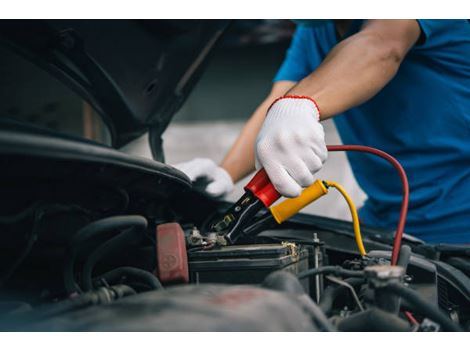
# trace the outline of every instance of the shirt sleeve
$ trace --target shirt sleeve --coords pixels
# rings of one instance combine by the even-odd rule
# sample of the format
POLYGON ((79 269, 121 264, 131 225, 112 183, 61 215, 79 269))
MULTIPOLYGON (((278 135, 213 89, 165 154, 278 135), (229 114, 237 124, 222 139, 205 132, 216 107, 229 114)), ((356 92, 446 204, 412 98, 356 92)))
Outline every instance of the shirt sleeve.
POLYGON ((421 38, 415 46, 418 49, 431 49, 445 45, 458 40, 462 30, 466 30, 470 29, 469 24, 467 20, 427 20, 418 19, 417 21, 421 30, 421 38))
POLYGON ((302 26, 299 26, 294 34, 291 44, 287 52, 285 59, 273 80, 274 82, 281 81, 292 81, 297 82, 307 76, 310 72, 308 61, 308 36, 310 32, 302 26))

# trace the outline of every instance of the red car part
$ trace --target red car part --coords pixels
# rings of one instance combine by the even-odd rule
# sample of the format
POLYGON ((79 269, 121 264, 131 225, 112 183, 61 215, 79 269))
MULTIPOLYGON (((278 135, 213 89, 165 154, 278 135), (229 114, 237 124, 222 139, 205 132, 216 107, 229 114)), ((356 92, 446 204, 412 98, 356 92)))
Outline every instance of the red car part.
POLYGON ((185 239, 183 230, 178 223, 165 223, 157 226, 156 231, 156 251, 157 263, 156 274, 162 283, 189 283, 189 278, 188 262, 185 239))

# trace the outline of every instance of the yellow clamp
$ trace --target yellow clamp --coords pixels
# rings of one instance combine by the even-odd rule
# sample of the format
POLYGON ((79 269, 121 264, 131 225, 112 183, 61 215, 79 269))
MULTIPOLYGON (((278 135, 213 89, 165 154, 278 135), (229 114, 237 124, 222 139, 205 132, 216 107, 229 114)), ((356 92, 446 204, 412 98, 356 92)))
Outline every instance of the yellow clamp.
POLYGON ((366 251, 363 244, 361 232, 360 231, 359 220, 355 206, 352 200, 343 187, 337 183, 332 181, 326 181, 316 180, 313 184, 303 190, 300 196, 288 199, 270 208, 271 214, 279 225, 297 213, 306 206, 324 195, 328 193, 328 187, 334 187, 340 192, 347 202, 352 216, 355 238, 359 251, 362 256, 366 256, 366 251))
POLYGON ((321 180, 316 180, 313 184, 308 187, 304 189, 300 196, 295 198, 291 198, 287 199, 280 203, 271 207, 270 210, 272 215, 278 224, 282 223, 297 213, 306 206, 324 195, 328 193, 328 189, 321 180))

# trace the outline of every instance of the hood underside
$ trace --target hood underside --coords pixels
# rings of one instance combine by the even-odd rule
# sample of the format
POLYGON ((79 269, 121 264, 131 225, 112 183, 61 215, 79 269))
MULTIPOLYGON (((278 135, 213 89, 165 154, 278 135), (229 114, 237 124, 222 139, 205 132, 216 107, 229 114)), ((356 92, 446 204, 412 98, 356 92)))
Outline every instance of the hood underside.
POLYGON ((38 20, 30 21, 14 20, 12 21, 0 21, 0 44, 4 45, 53 75, 77 93, 93 107, 103 118, 110 131, 113 147, 120 147, 148 130, 150 134, 150 143, 155 155, 159 156, 161 136, 175 112, 179 109, 200 76, 209 53, 228 25, 229 20, 38 20))

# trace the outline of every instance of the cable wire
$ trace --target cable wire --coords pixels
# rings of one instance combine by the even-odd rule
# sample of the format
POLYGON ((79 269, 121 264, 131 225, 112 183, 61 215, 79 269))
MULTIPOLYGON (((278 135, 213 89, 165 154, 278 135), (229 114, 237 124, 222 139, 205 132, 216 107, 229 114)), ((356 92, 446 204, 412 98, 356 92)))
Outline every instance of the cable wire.
POLYGON ((351 198, 344 188, 336 182, 332 181, 324 181, 328 187, 336 188, 339 192, 345 199, 349 207, 352 217, 354 231, 356 243, 361 256, 366 256, 366 252, 365 248, 363 244, 362 235, 360 230, 360 226, 356 208, 351 198))
POLYGON ((360 311, 364 311, 364 308, 360 301, 360 300, 354 288, 354 287, 344 280, 339 279, 333 276, 328 275, 326 278, 331 281, 339 285, 347 288, 351 293, 355 302, 358 307, 360 311))
POLYGON ((402 298, 408 302, 416 312, 420 313, 425 316, 429 318, 440 325, 445 331, 451 331, 458 332, 463 330, 447 316, 437 307, 431 304, 421 297, 417 292, 398 283, 390 283, 386 285, 386 289, 402 298))
POLYGON ((399 162, 392 156, 378 149, 370 147, 357 145, 328 145, 327 148, 329 152, 340 151, 354 151, 370 153, 380 157, 386 160, 395 168, 399 175, 402 183, 402 201, 400 213, 397 227, 394 239, 391 262, 392 265, 396 265, 398 260, 406 219, 408 209, 409 197, 409 185, 407 176, 405 171, 399 162))

